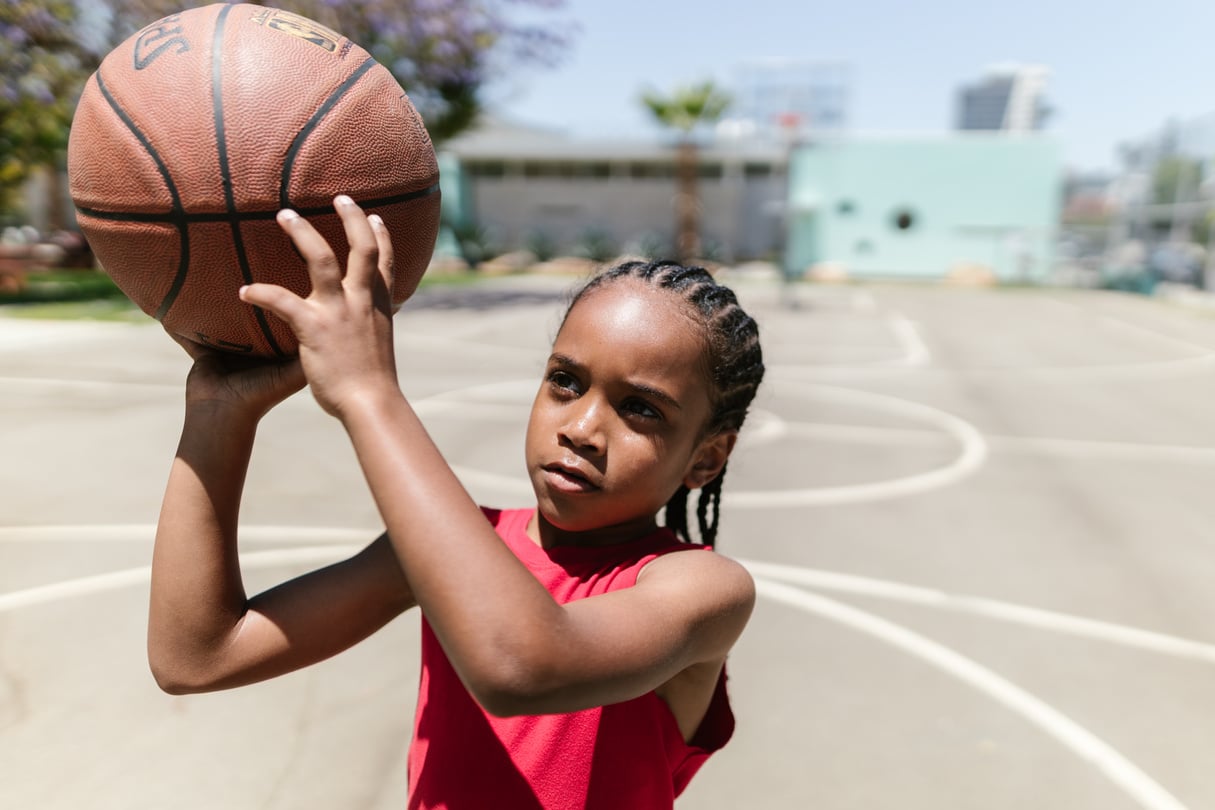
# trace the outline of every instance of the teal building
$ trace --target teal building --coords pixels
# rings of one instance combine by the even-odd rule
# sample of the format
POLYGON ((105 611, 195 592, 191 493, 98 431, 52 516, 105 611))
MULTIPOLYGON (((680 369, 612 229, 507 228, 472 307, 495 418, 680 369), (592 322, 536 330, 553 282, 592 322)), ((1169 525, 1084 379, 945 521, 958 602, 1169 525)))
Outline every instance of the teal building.
POLYGON ((785 272, 791 275, 820 272, 838 276, 929 280, 969 273, 986 275, 1003 282, 1031 282, 1043 279, 1051 269, 1061 202, 1061 158, 1057 144, 1045 136, 967 133, 937 137, 857 138, 797 145, 790 155, 785 272))

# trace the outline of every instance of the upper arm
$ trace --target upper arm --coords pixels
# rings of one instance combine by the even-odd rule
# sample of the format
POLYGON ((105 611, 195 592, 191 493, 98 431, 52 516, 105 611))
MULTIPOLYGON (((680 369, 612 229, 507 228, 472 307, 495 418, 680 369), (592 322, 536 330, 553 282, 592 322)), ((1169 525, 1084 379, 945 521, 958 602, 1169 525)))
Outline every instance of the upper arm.
POLYGON ((224 689, 260 681, 310 665, 343 651, 368 636, 415 603, 388 539, 383 535, 354 556, 284 582, 250 599, 246 610, 225 640, 202 653, 187 651, 152 665, 158 681, 168 691, 178 693, 224 689))
POLYGON ((658 687, 692 665, 724 658, 743 631, 756 599, 753 579, 741 565, 716 553, 685 552, 665 555, 648 564, 634 587, 567 603, 556 627, 531 629, 525 645, 526 661, 509 677, 518 682, 501 683, 502 693, 491 697, 488 708, 497 714, 526 714, 564 712, 631 699, 658 687))

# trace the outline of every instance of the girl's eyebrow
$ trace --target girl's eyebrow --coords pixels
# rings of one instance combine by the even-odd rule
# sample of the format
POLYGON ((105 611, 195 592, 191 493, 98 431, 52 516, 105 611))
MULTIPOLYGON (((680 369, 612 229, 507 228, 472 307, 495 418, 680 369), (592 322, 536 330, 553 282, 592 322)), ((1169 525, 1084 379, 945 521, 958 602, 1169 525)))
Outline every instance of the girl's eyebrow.
MULTIPOLYGON (((681 404, 671 395, 659 388, 643 383, 625 380, 626 384, 637 393, 654 399, 678 410, 682 410, 681 404)), ((549 366, 557 366, 584 373, 587 369, 585 365, 564 354, 554 352, 549 359, 549 366)))

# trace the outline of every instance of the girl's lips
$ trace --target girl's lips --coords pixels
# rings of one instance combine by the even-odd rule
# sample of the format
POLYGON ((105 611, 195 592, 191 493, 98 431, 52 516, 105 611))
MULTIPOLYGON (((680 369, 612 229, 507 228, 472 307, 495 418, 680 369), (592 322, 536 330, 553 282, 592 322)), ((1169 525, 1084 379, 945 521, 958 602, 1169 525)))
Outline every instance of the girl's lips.
POLYGON ((556 464, 545 466, 543 470, 545 479, 549 486, 558 491, 573 493, 590 492, 598 488, 585 477, 573 469, 556 464))

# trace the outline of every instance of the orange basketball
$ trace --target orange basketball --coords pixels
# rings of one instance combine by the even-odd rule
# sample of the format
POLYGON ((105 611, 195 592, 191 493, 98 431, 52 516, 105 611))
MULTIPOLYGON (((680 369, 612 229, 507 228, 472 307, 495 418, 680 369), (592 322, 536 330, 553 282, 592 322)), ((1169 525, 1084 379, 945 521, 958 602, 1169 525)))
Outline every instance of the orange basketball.
POLYGON ((353 197, 366 211, 380 214, 392 235, 395 254, 394 300, 399 304, 412 294, 429 261, 438 231, 440 199, 437 164, 432 143, 416 110, 392 75, 361 47, 328 28, 296 14, 249 4, 216 4, 171 15, 144 28, 108 54, 85 87, 73 121, 68 150, 69 183, 79 225, 101 265, 132 300, 172 332, 223 350, 270 357, 292 356, 298 347, 289 327, 269 313, 238 301, 239 286, 254 282, 277 283, 305 296, 311 290, 306 266, 274 219, 277 211, 289 206, 310 220, 344 262, 349 247, 331 201, 339 192, 353 197))

